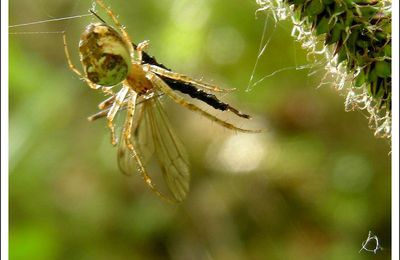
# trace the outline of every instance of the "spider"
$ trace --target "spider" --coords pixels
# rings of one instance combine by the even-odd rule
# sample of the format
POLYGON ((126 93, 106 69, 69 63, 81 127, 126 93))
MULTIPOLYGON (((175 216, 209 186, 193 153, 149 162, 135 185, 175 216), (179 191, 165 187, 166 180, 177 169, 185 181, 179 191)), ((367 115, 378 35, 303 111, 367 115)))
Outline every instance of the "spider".
POLYGON ((63 36, 64 48, 69 68, 87 83, 90 88, 101 91, 110 97, 99 104, 100 112, 87 118, 92 121, 106 116, 107 125, 111 133, 111 143, 115 146, 118 142, 118 164, 121 171, 127 174, 138 171, 150 189, 160 197, 170 202, 179 202, 183 201, 189 190, 190 175, 188 158, 181 142, 177 137, 171 127, 160 101, 160 96, 165 95, 178 104, 203 116, 226 128, 239 132, 252 133, 261 132, 257 130, 243 129, 220 119, 184 99, 177 91, 204 102, 214 108, 224 111, 229 111, 248 120, 250 117, 220 100, 212 93, 227 92, 234 89, 223 89, 172 71, 156 61, 156 59, 144 52, 150 42, 144 41, 137 45, 132 42, 128 34, 111 9, 101 0, 96 0, 97 4, 105 11, 114 23, 115 28, 109 25, 92 10, 91 11, 101 22, 89 24, 81 36, 79 47, 80 59, 84 72, 79 71, 73 64, 70 57, 65 33, 63 36), (171 194, 167 195, 159 190, 153 182, 145 167, 146 158, 152 155, 155 152, 164 179, 171 194), (116 136, 114 122, 117 113, 122 110, 126 110, 126 115, 119 141, 116 136), (116 93, 112 90, 119 85, 123 85, 116 93))

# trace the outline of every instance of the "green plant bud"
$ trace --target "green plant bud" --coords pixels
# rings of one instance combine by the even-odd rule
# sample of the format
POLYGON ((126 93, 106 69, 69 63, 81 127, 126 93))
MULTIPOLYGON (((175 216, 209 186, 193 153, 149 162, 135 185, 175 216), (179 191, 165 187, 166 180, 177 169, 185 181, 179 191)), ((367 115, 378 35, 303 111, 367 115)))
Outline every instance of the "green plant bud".
POLYGON ((368 76, 368 81, 372 84, 377 81, 378 75, 377 77, 376 69, 374 68, 370 70, 368 76))
POLYGON ((366 78, 364 70, 362 69, 358 75, 356 77, 354 83, 355 87, 359 88, 360 87, 366 82, 366 78))
POLYGON ((366 63, 364 55, 361 54, 357 52, 355 58, 356 65, 359 67, 364 67, 366 63))
POLYGON ((354 58, 351 56, 348 55, 350 54, 346 52, 347 56, 347 70, 349 70, 349 71, 353 69, 355 66, 355 62, 356 62, 354 58))
POLYGON ((368 48, 369 44, 367 41, 361 40, 357 40, 356 42, 356 46, 360 47, 360 48, 364 49, 368 48))
POLYGON ((358 4, 362 4, 364 5, 368 4, 372 4, 376 3, 377 0, 353 0, 354 2, 354 3, 358 4))
POLYGON ((358 6, 356 9, 357 12, 359 16, 367 18, 372 17, 378 12, 378 9, 372 6, 367 5, 365 6, 358 6))
POLYGON ((344 29, 344 26, 342 24, 338 23, 337 23, 330 32, 327 37, 326 45, 327 43, 328 45, 337 42, 341 38, 341 34, 344 29))
POLYGON ((354 16, 353 12, 349 11, 347 11, 346 14, 346 16, 344 25, 347 27, 351 26, 353 22, 354 18, 354 16))
POLYGON ((383 17, 380 24, 379 22, 379 26, 382 31, 387 34, 387 38, 390 38, 392 26, 391 25, 391 21, 388 19, 383 19, 383 17))
POLYGON ((388 33, 380 32, 376 32, 375 35, 376 39, 381 40, 386 40, 388 35, 386 34, 388 33))
POLYGON ((334 7, 334 9, 332 15, 337 16, 345 12, 346 10, 346 5, 339 2, 340 3, 336 3, 334 7))
POLYGON ((373 93, 373 96, 378 99, 382 99, 385 93, 384 82, 385 81, 381 80, 377 82, 376 86, 375 93, 373 93))
POLYGON ((359 37, 359 31, 357 30, 353 30, 348 38, 346 44, 346 48, 347 46, 348 50, 353 51, 355 50, 357 38, 359 37))
POLYGON ((347 59, 347 53, 345 48, 340 48, 340 51, 338 52, 337 59, 337 64, 339 64, 345 60, 347 59))
POLYGON ((391 76, 391 63, 387 61, 377 61, 375 64, 375 69, 377 76, 384 78, 387 78, 391 76))
POLYGON ((333 0, 323 0, 323 2, 325 5, 329 5, 333 3, 335 1, 333 0))
POLYGON ((328 32, 330 28, 329 23, 329 18, 325 17, 322 17, 316 27, 316 35, 320 35, 328 32))
POLYGON ((391 57, 391 53, 392 55, 391 50, 391 46, 392 45, 388 44, 384 47, 384 56, 391 57))
POLYGON ((306 1, 307 0, 291 0, 290 2, 289 0, 289 4, 299 5, 303 5, 306 1))
POLYGON ((352 8, 353 4, 354 6, 354 0, 344 0, 345 3, 347 8, 350 8, 348 9, 352 8))
POLYGON ((324 5, 321 0, 312 0, 308 6, 306 8, 306 13, 309 17, 311 16, 315 16, 323 12, 324 10, 324 5))
POLYGON ((377 81, 372 81, 371 84, 370 83, 368 87, 367 85, 367 90, 369 95, 372 96, 374 96, 377 91, 377 81))

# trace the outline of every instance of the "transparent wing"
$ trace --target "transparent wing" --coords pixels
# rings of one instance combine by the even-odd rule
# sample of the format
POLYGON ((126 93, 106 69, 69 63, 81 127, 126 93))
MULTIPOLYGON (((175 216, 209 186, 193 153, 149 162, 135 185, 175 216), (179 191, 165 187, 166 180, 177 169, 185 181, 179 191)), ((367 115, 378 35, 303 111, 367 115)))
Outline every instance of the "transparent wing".
POLYGON ((152 132, 152 136, 157 157, 158 158, 163 175, 169 189, 172 193, 176 200, 181 201, 185 198, 188 192, 190 179, 189 164, 187 155, 183 145, 173 130, 159 99, 152 99, 152 105, 153 109, 147 109, 148 120, 152 132))
MULTIPOLYGON (((150 158, 154 152, 154 143, 151 138, 151 132, 149 128, 149 124, 144 120, 147 102, 142 101, 136 105, 136 110, 134 116, 134 121, 132 127, 132 140, 137 152, 140 159, 145 164, 150 158)), ((126 175, 131 175, 139 170, 136 164, 136 161, 128 148, 126 143, 123 137, 123 127, 120 132, 118 149, 117 156, 119 169, 126 175)), ((126 115, 122 116, 125 118, 126 115)))
POLYGON ((130 174, 138 171, 137 161, 133 156, 138 156, 145 166, 153 154, 155 154, 163 176, 164 180, 173 196, 174 200, 181 201, 185 198, 189 188, 190 176, 188 159, 184 147, 172 129, 158 97, 154 97, 146 100, 138 105, 135 114, 134 123, 132 127, 132 134, 131 141, 137 151, 138 155, 132 155, 123 139, 119 141, 118 156, 118 163, 122 172, 126 174, 130 174))

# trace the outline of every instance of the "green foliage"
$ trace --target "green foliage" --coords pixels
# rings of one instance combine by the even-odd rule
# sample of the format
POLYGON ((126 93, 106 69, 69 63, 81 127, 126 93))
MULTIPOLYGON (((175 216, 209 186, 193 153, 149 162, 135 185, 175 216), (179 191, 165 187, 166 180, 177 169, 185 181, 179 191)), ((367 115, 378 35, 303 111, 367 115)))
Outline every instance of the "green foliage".
POLYGON ((366 109, 370 114, 370 122, 376 136, 390 138, 391 134, 391 15, 391 1, 365 0, 258 0, 257 2, 262 6, 262 10, 269 9, 273 11, 276 18, 283 19, 290 17, 297 28, 297 39, 303 42, 315 42, 311 46, 307 45, 308 50, 315 54, 318 43, 323 42, 326 47, 324 52, 328 65, 329 73, 334 73, 337 77, 336 83, 338 89, 344 88, 344 83, 347 83, 346 92, 347 90, 346 108, 350 110, 357 109, 366 109))

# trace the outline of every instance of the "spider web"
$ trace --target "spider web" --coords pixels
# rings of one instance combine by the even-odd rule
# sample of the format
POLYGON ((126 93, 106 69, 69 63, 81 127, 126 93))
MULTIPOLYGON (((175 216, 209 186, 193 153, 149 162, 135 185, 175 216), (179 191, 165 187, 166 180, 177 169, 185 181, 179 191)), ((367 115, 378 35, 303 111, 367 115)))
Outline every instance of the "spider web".
MULTIPOLYGON (((325 64, 325 68, 326 72, 319 85, 319 87, 326 84, 334 85, 341 95, 346 94, 345 107, 345 111, 354 111, 352 110, 366 111, 365 115, 369 120, 369 126, 375 131, 374 135, 378 137, 387 138, 391 138, 391 111, 381 111, 380 103, 376 101, 362 88, 353 88, 351 83, 353 75, 347 72, 345 63, 336 64, 337 56, 331 48, 324 46, 323 42, 320 37, 313 34, 312 29, 303 22, 299 23, 293 20, 293 10, 282 1, 276 0, 255 0, 261 6, 256 12, 266 12, 272 15, 276 22, 286 20, 292 18, 293 24, 292 36, 302 44, 303 49, 308 50, 307 58, 320 59, 321 64, 325 64)), ((357 69, 355 76, 361 71, 357 69)))
MULTIPOLYGON (((324 59, 312 56, 306 58, 311 61, 305 64, 299 65, 297 63, 297 56, 294 52, 294 56, 295 64, 292 66, 283 67, 275 70, 260 78, 256 79, 257 69, 259 65, 261 60, 266 53, 271 42, 271 41, 276 34, 276 30, 278 26, 281 27, 274 15, 271 19, 271 13, 267 12, 261 12, 264 10, 259 8, 256 12, 256 20, 258 17, 259 13, 265 14, 264 23, 256 59, 250 75, 247 87, 246 92, 252 91, 254 88, 262 83, 267 79, 275 76, 280 73, 287 71, 298 71, 307 69, 311 70, 310 71, 307 76, 311 76, 315 74, 319 71, 323 71, 322 65, 324 64, 324 59), (271 20, 274 23, 272 29, 269 28, 271 20)), ((321 81, 321 84, 317 87, 319 87, 325 84, 330 84, 334 82, 321 81)), ((293 49, 296 53, 296 48, 293 49)))
MULTIPOLYGON (((8 26, 9 30, 9 35, 21 35, 26 34, 30 35, 35 34, 61 34, 67 30, 70 25, 72 20, 78 19, 90 16, 93 16, 89 12, 84 14, 74 14, 78 8, 82 0, 76 0, 71 10, 71 14, 69 16, 61 17, 55 17, 45 10, 45 6, 39 5, 37 6, 41 8, 41 10, 49 19, 40 20, 36 21, 19 23, 17 24, 13 24, 8 26), (51 23, 62 22, 66 20, 66 24, 62 27, 63 29, 59 31, 36 31, 38 30, 30 31, 19 31, 19 28, 29 27, 51 23)), ((95 7, 95 2, 92 3, 92 9, 96 8, 95 7)))

